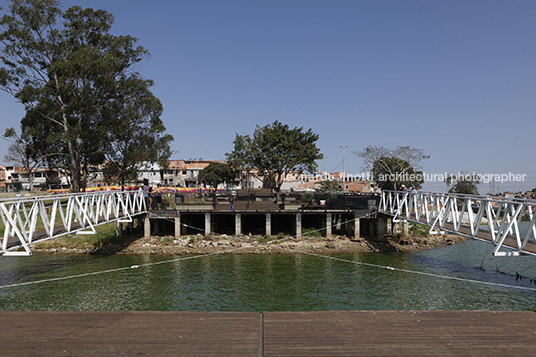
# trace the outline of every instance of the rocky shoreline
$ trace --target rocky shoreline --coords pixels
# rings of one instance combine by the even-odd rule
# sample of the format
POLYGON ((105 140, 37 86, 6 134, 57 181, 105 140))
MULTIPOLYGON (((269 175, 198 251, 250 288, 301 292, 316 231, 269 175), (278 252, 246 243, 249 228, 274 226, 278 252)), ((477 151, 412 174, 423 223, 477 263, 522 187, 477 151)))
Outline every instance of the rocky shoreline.
POLYGON ((355 240, 344 236, 322 237, 303 237, 299 239, 278 237, 266 238, 259 236, 244 236, 240 237, 224 236, 210 236, 206 237, 198 235, 179 238, 175 238, 170 236, 145 238, 141 237, 121 245, 108 244, 97 248, 89 244, 78 245, 64 244, 58 240, 53 240, 37 244, 32 248, 32 252, 41 253, 64 254, 123 254, 146 255, 150 254, 167 255, 207 254, 214 253, 239 254, 266 254, 303 252, 320 253, 353 252, 389 252, 421 250, 450 245, 468 240, 464 237, 455 235, 432 235, 424 237, 387 237, 382 240, 360 238, 355 240))

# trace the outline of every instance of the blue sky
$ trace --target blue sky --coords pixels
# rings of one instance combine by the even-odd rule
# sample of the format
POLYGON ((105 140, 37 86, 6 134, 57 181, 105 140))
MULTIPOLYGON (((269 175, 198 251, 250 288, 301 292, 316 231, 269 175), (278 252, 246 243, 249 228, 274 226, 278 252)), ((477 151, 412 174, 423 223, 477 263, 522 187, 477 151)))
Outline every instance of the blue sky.
MULTIPOLYGON (((421 163, 427 175, 466 171, 484 174, 526 174, 524 182, 496 183, 496 190, 524 190, 536 187, 536 45, 536 1, 237 1, 99 1, 62 1, 65 7, 73 5, 106 9, 117 18, 111 33, 133 35, 152 55, 137 68, 142 75, 155 81, 153 92, 164 104, 163 121, 175 139, 171 149, 179 151, 172 158, 224 159, 225 153, 231 151, 235 133, 252 134, 257 124, 263 126, 277 120, 293 127, 310 128, 321 136, 318 145, 326 157, 318 166, 329 171, 342 171, 343 145, 347 145, 345 167, 349 174, 361 174, 362 160, 351 153, 370 145, 395 146, 408 145, 423 149, 431 158, 421 163)), ((3 91, 0 95, 0 130, 13 126, 18 127, 24 109, 3 91)), ((446 185, 440 182, 428 182, 424 188, 431 191, 445 191, 446 185)), ((6 151, 9 144, 0 139, 0 154, 6 151)), ((490 184, 480 186, 480 193, 488 193, 490 184)), ((7 0, 0 0, 0 6, 7 6, 7 0)))

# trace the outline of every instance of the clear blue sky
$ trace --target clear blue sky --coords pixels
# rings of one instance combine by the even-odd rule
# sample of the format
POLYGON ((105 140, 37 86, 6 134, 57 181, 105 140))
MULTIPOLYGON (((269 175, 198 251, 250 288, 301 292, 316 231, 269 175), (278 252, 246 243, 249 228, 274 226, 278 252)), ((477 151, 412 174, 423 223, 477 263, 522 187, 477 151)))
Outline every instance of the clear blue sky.
MULTIPOLYGON (((231 151, 235 133, 252 134, 257 124, 263 126, 277 120, 292 126, 310 128, 320 135, 319 146, 326 157, 318 166, 330 171, 342 171, 343 145, 347 145, 345 170, 350 174, 360 174, 362 160, 351 153, 371 145, 395 146, 408 145, 423 149, 431 158, 422 162, 425 173, 438 174, 464 171, 499 174, 527 174, 524 182, 496 183, 500 190, 524 190, 536 187, 536 1, 304 1, 132 1, 68 0, 62 4, 105 9, 115 15, 116 21, 111 33, 135 35, 152 56, 138 68, 142 75, 155 81, 153 92, 164 104, 164 123, 175 139, 171 148, 180 152, 171 158, 224 159, 224 154, 231 151)), ((0 130, 19 125, 24 109, 3 91, 0 95, 0 130)), ((445 183, 429 182, 424 188, 431 191, 445 191, 445 183)), ((0 163, 9 144, 0 139, 0 163)), ((488 184, 480 187, 481 194, 490 190, 488 184)), ((0 0, 0 6, 6 7, 7 0, 0 0)))

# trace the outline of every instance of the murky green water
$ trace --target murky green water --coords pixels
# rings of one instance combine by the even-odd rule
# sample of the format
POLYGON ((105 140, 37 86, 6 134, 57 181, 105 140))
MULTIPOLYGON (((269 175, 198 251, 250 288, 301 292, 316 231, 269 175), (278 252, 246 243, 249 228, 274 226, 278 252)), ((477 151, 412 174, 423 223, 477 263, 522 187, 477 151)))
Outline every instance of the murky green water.
POLYGON ((501 258, 491 257, 491 245, 475 241, 469 241, 458 245, 416 253, 381 254, 377 253, 335 254, 330 257, 348 261, 299 254, 277 255, 219 255, 186 259, 176 256, 127 256, 49 255, 35 254, 30 257, 0 257, 0 285, 11 284, 92 273, 127 267, 123 270, 22 286, 0 288, 0 310, 207 310, 220 311, 337 310, 397 310, 401 309, 448 310, 534 310, 536 306, 536 257, 529 256, 501 258), (424 273, 486 282, 487 284, 441 278, 424 273), (516 277, 516 273, 527 276, 524 280, 516 277), (534 290, 522 290, 514 287, 530 288, 534 290), (497 284, 513 285, 506 288, 497 284), (128 268, 137 264, 140 268, 128 268))

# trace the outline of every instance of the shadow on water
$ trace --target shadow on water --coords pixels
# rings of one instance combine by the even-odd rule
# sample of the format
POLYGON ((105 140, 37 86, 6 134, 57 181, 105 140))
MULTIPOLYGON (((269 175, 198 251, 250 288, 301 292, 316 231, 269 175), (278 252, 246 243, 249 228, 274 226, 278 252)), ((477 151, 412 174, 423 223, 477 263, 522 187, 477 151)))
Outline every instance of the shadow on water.
POLYGON ((460 262, 422 255, 414 255, 409 259, 414 263, 422 267, 427 270, 439 275, 441 271, 451 276, 497 284, 510 285, 531 288, 536 288, 536 278, 532 278, 518 273, 514 274, 501 271, 497 265, 495 270, 486 269, 482 265, 477 266, 460 262))

